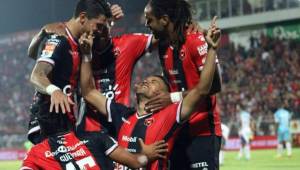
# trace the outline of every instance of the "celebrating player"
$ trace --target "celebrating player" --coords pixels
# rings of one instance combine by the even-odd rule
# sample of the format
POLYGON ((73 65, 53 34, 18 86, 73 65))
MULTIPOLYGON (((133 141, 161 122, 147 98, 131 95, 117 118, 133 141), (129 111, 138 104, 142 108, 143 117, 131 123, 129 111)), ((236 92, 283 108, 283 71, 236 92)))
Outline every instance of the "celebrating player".
MULTIPOLYGON (((207 55, 208 47, 211 42, 206 42, 204 35, 201 33, 187 34, 185 25, 191 22, 192 17, 191 14, 190 5, 184 0, 150 0, 145 9, 146 26, 149 27, 155 37, 159 39, 159 55, 163 68, 163 72, 169 83, 171 90, 171 98, 169 93, 163 93, 158 95, 152 99, 146 104, 147 110, 151 111, 155 111, 164 107, 172 102, 177 102, 199 83, 200 78, 207 55)), ((221 82, 217 67, 216 68, 213 84, 210 90, 210 95, 198 102, 196 108, 196 112, 191 118, 188 125, 190 140, 186 150, 188 158, 182 161, 183 154, 179 150, 173 159, 171 169, 201 169, 205 168, 210 169, 218 169, 219 161, 219 155, 221 136, 220 118, 216 106, 216 98, 213 94, 220 91, 221 87, 221 82), (182 167, 187 164, 188 167, 182 167)), ((188 140, 183 139, 175 149, 179 149, 181 145, 185 146, 188 144, 181 144, 188 140)))
MULTIPOLYGON (((169 145, 169 152, 171 152, 176 134, 183 123, 188 120, 196 106, 197 102, 202 99, 206 98, 210 90, 215 70, 215 63, 216 49, 220 39, 220 30, 217 29, 215 25, 215 21, 212 22, 212 28, 208 31, 207 38, 210 46, 206 63, 202 72, 201 81, 202 83, 197 84, 187 95, 182 101, 171 105, 159 111, 152 113, 145 112, 145 105, 149 100, 151 98, 161 92, 168 92, 168 85, 161 76, 151 76, 142 82, 135 85, 138 106, 136 111, 114 101, 106 98, 98 92, 94 86, 89 62, 85 62, 82 64, 81 81, 82 92, 85 99, 94 106, 112 122, 118 131, 118 141, 121 146, 125 147, 130 151, 136 153, 140 153, 140 147, 137 142, 137 139, 140 138, 144 140, 146 144, 155 142, 155 141, 164 139, 169 145)), ((159 160, 147 165, 147 169, 167 169, 167 160, 159 160)), ((86 56, 89 56, 90 50, 86 49, 86 56)), ((85 42, 91 42, 88 38, 85 42)), ((88 57, 85 61, 89 61, 88 57)), ((115 165, 120 169, 119 165, 115 165)))
MULTIPOLYGON (((73 132, 75 123, 74 104, 80 63, 81 59, 77 40, 82 34, 86 35, 87 32, 92 33, 90 36, 98 30, 97 25, 105 23, 107 18, 110 17, 110 10, 105 2, 96 0, 80 0, 77 4, 73 17, 65 25, 65 29, 67 37, 55 35, 49 35, 41 45, 42 51, 33 71, 31 77, 31 81, 37 89, 34 102, 31 108, 32 113, 40 125, 41 131, 46 139, 41 143, 33 147, 24 161, 22 169, 98 169, 101 167, 105 169, 108 167, 107 160, 104 154, 108 155, 115 161, 124 163, 131 167, 136 168, 143 166, 147 163, 147 157, 144 155, 133 155, 128 152, 117 145, 115 141, 103 132, 100 134, 96 133, 74 134, 73 132)), ((161 152, 165 145, 161 142, 154 144, 161 152)), ((151 159, 163 155, 153 154, 146 154, 151 159)), ((142 142, 142 148, 146 147, 142 142)))

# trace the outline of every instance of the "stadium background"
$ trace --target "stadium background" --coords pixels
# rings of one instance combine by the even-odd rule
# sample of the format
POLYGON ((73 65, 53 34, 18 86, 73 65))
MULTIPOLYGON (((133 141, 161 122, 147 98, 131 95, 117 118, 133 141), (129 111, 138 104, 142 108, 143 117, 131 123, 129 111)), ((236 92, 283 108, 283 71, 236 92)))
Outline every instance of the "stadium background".
MULTIPOLYGON (((225 147, 229 150, 235 150, 239 147, 238 132, 238 126, 236 106, 242 103, 249 110, 255 121, 255 137, 251 148, 262 149, 270 149, 265 152, 259 151, 254 151, 253 160, 241 162, 236 161, 236 152, 229 152, 223 169, 240 169, 244 168, 257 169, 254 164, 260 165, 266 169, 280 168, 287 169, 300 168, 300 163, 294 160, 300 159, 300 150, 294 150, 293 158, 283 159, 279 165, 274 157, 276 144, 275 127, 273 116, 274 112, 282 102, 288 102, 288 108, 293 114, 291 127, 293 134, 293 148, 300 147, 300 4, 300 0, 191 0, 194 12, 194 18, 202 27, 207 28, 211 17, 215 15, 219 16, 218 23, 223 32, 222 39, 222 45, 218 55, 221 61, 223 82, 223 88, 218 100, 223 123, 230 127, 230 140, 225 147)), ((35 61, 27 57, 27 49, 33 35, 45 24, 58 21, 64 21, 70 17, 76 0, 49 0, 45 1, 35 0, 2 0, 0 8, 0 96, 0 169, 17 169, 19 162, 7 162, 7 160, 15 160, 24 158, 24 144, 26 140, 27 126, 29 115, 28 110, 34 91, 28 80, 35 61), (10 168, 9 164, 14 164, 10 168)), ((124 33, 143 32, 147 34, 148 30, 144 27, 143 10, 147 0, 110 0, 112 4, 117 3, 124 9, 125 17, 116 23, 112 30, 113 35, 119 35, 124 33)), ((143 57, 136 65, 132 82, 139 81, 148 75, 161 72, 156 51, 143 57)))

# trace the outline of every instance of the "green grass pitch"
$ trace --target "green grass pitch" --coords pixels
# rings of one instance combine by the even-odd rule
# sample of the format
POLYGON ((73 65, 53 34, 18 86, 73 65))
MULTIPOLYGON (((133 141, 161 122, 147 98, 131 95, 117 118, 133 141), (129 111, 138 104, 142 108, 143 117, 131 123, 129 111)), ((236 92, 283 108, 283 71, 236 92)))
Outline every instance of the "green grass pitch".
MULTIPOLYGON (((225 154, 225 162, 223 166, 221 166, 220 170, 300 170, 300 150, 298 147, 297 149, 293 149, 293 154, 291 158, 284 156, 281 158, 275 158, 276 152, 276 150, 260 150, 252 151, 251 155, 252 157, 250 161, 242 160, 237 160, 237 152, 231 152, 233 151, 227 152, 225 154)), ((21 164, 21 161, 0 161, 0 170, 18 170, 21 164)))

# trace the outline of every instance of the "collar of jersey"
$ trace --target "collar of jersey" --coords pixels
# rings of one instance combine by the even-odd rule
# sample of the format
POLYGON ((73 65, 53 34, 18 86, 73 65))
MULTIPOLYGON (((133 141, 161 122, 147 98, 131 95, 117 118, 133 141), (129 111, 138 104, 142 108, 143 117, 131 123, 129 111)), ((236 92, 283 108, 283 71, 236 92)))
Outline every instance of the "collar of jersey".
POLYGON ((138 112, 136 112, 136 115, 137 119, 141 119, 149 116, 153 114, 153 112, 140 116, 138 112))
POLYGON ((78 44, 75 40, 68 27, 65 25, 65 29, 68 36, 75 45, 79 45, 78 44))

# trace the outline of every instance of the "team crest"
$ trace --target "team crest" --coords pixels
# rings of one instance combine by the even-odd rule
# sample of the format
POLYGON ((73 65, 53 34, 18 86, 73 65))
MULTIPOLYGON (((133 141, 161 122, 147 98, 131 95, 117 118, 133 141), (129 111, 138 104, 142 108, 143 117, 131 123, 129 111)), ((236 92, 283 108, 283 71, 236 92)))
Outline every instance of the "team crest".
POLYGON ((114 56, 117 57, 120 55, 120 49, 117 47, 113 49, 114 56))
POLYGON ((149 125, 153 124, 154 120, 154 118, 147 118, 149 119, 145 119, 144 124, 146 126, 151 126, 149 125))
POLYGON ((184 60, 186 55, 185 54, 184 50, 182 50, 181 49, 179 58, 182 60, 184 60))

